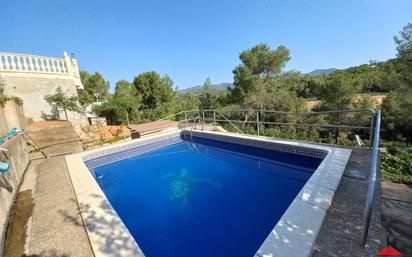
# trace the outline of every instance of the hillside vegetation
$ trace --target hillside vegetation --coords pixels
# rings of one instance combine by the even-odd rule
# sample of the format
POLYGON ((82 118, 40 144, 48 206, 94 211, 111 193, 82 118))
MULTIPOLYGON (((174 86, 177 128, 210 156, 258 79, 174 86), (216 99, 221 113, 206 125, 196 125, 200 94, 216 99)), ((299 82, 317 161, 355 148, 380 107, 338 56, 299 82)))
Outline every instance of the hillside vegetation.
MULTIPOLYGON (((158 119, 183 110, 220 108, 229 119, 255 120, 256 112, 233 113, 229 110, 243 109, 278 110, 294 112, 313 110, 314 111, 371 108, 382 108, 382 141, 385 146, 407 147, 402 150, 402 156, 410 156, 409 147, 412 141, 412 24, 408 24, 394 38, 397 56, 386 61, 374 62, 340 70, 319 70, 305 75, 296 70, 285 71, 284 67, 291 58, 288 47, 281 45, 273 49, 266 44, 261 43, 243 51, 239 55, 240 62, 233 70, 233 83, 213 86, 208 77, 203 85, 187 90, 175 91, 173 80, 167 76, 161 76, 155 71, 144 72, 136 76, 133 81, 121 80, 116 83, 114 95, 109 93, 109 82, 98 72, 91 74, 85 71, 80 72, 84 89, 79 94, 79 101, 84 107, 95 101, 103 101, 102 105, 94 105, 94 111, 97 115, 106 117, 109 124, 141 123, 158 119)), ((264 125, 259 128, 261 135, 347 145, 355 145, 355 135, 359 135, 367 145, 370 131, 359 129, 338 129, 315 127, 302 127, 287 125, 270 126, 264 125)), ((370 122, 370 115, 355 113, 312 116, 280 115, 261 114, 260 119, 271 122, 325 124, 368 126, 370 122)), ((245 122, 238 126, 246 132, 254 135, 257 131, 256 125, 245 122)), ((412 174, 411 166, 403 165, 404 174, 412 174)), ((396 177, 398 182, 403 180, 398 173, 396 176, 384 176, 384 178, 396 177)), ((383 172, 393 172, 384 166, 383 172)), ((394 161, 394 158, 384 158, 383 161, 387 160, 394 161)), ((230 129, 234 127, 221 124, 230 129)), ((401 152, 395 150, 391 153, 401 152)))

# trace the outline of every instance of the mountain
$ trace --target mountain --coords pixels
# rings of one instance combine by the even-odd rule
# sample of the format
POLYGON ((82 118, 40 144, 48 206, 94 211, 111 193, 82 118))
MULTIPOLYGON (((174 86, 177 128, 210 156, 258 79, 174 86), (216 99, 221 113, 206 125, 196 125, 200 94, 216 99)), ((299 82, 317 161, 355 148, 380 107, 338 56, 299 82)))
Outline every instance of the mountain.
POLYGON ((331 68, 327 69, 316 69, 308 73, 305 74, 307 75, 314 76, 319 75, 323 75, 323 74, 325 75, 330 74, 336 71, 338 69, 334 68, 331 68))
MULTIPOLYGON (((178 90, 177 93, 178 95, 182 95, 190 92, 195 94, 198 95, 201 93, 202 89, 203 86, 199 85, 191 87, 184 89, 178 90)), ((218 94, 227 90, 228 87, 233 87, 233 84, 231 83, 221 83, 217 84, 212 84, 214 91, 215 94, 218 94)))

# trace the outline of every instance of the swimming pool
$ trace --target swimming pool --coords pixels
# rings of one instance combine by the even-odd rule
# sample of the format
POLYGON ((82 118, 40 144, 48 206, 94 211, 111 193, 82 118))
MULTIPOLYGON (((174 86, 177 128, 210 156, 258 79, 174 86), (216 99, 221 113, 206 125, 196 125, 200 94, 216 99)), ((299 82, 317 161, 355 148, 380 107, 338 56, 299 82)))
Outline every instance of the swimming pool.
MULTIPOLYGON (((118 216, 145 256, 252 256, 266 253, 265 246, 274 247, 269 237, 274 236, 274 240, 288 242, 278 235, 272 235, 276 227, 286 221, 286 211, 297 211, 293 206, 301 204, 306 195, 306 202, 313 201, 315 213, 320 214, 322 221, 327 209, 321 199, 331 201, 330 193, 321 188, 313 198, 307 195, 309 189, 313 195, 313 184, 309 180, 315 178, 314 174, 329 156, 330 150, 323 148, 310 148, 304 145, 289 145, 271 141, 244 137, 221 135, 215 133, 195 132, 192 138, 187 131, 156 138, 102 151, 94 152, 81 156, 100 189, 118 216)), ((81 197, 75 190, 82 211, 81 197)), ((283 256, 279 249, 276 256, 283 256)), ((76 183, 71 175, 75 189, 76 183)), ((306 233, 311 234, 307 228, 306 233)))

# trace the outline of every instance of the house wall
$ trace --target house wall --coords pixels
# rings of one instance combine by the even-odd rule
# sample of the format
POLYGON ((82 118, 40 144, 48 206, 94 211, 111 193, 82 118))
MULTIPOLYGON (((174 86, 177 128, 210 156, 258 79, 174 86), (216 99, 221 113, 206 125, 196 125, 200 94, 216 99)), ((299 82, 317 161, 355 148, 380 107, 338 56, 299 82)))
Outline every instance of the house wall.
POLYGON ((77 96, 77 91, 76 86, 72 79, 61 76, 34 76, 31 74, 8 74, 2 76, 7 88, 6 95, 17 96, 23 100, 24 110, 26 117, 31 118, 35 121, 57 118, 55 112, 51 107, 44 99, 46 95, 54 93, 58 87, 61 87, 64 92, 72 96, 77 96))

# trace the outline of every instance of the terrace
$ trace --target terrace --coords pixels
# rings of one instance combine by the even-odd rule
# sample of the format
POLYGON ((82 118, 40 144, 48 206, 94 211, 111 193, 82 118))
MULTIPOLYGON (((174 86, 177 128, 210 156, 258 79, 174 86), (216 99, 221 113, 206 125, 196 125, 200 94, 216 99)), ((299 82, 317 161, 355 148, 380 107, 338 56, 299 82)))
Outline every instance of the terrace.
MULTIPOLYGON (((289 120, 294 116, 336 115, 336 112, 307 113, 267 112, 259 110, 240 110, 232 113, 220 110, 197 110, 181 112, 165 118, 176 122, 175 131, 168 128, 138 139, 88 151, 82 152, 78 142, 66 138, 77 138, 64 123, 50 124, 32 124, 27 131, 30 138, 37 142, 48 142, 40 147, 51 158, 33 160, 26 173, 11 216, 5 247, 6 256, 22 253, 45 256, 141 256, 145 253, 136 237, 129 232, 131 228, 112 206, 111 202, 100 183, 96 183, 95 167, 150 153, 182 138, 193 145, 192 151, 202 151, 202 144, 195 141, 201 138, 252 146, 262 149, 282 151, 327 153, 322 162, 274 227, 257 251, 255 256, 369 256, 379 250, 384 243, 384 236, 381 225, 381 195, 378 153, 380 113, 367 110, 354 110, 338 112, 342 121, 345 115, 355 115, 360 113, 370 118, 368 127, 342 123, 336 124, 298 123, 273 120, 273 116, 288 116, 289 120), (346 147, 318 142, 307 142, 292 140, 276 139, 262 135, 262 128, 276 126, 316 127, 330 129, 367 131, 369 146, 359 147, 346 147), (243 130, 248 124, 256 128, 256 135, 247 135, 243 130), (221 132, 230 129, 237 132, 221 132), (34 200, 27 196, 30 191, 34 200), (28 235, 23 232, 30 228, 28 235), (57 178, 54 174, 60 174, 57 178)), ((210 154, 211 148, 204 153, 210 154)))

